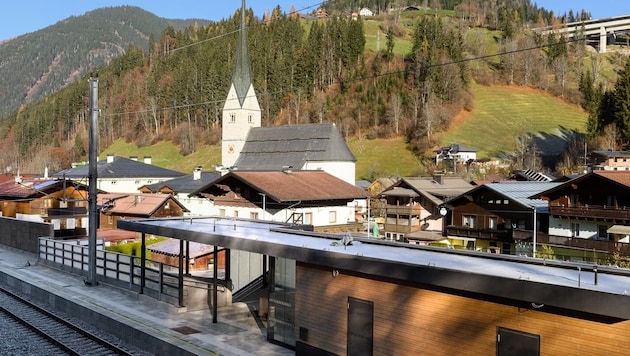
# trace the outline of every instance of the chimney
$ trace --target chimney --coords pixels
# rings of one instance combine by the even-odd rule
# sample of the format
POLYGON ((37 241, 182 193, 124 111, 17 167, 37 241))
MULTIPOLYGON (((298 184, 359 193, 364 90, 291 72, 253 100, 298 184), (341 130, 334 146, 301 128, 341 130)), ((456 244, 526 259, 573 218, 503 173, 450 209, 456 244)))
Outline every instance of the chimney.
POLYGON ((287 165, 286 166, 282 166, 282 172, 289 174, 292 173, 293 166, 287 165))
POLYGON ((130 159, 133 161, 138 161, 138 160, 137 156, 130 156, 130 159))
POLYGON ((133 205, 141 203, 142 199, 142 196, 139 194, 135 196, 135 204, 133 205))
POLYGON ((201 179, 202 167, 203 166, 197 166, 193 171, 193 180, 195 180, 196 181, 201 179))
POLYGON ((107 157, 107 161, 108 165, 109 163, 113 163, 114 159, 114 155, 112 154, 108 154, 107 157))
POLYGON ((144 156, 144 163, 147 164, 152 164, 152 161, 151 156, 144 156))
POLYGON ((442 174, 436 174, 433 176, 433 180, 437 183, 441 185, 445 184, 444 183, 444 175, 442 174))

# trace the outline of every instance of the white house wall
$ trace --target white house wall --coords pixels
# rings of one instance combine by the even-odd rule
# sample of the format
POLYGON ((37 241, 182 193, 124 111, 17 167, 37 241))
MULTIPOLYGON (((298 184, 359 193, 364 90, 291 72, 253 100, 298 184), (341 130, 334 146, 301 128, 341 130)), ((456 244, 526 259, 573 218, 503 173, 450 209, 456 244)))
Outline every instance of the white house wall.
POLYGON ((97 182, 98 184, 98 189, 110 193, 139 193, 138 188, 143 186, 161 182, 172 179, 173 178, 99 178, 97 182))
POLYGON ((354 185, 356 184, 355 175, 355 162, 324 161, 307 161, 302 168, 302 170, 321 170, 342 180, 350 184, 354 185))
POLYGON ((227 206, 215 206, 216 214, 201 214, 204 215, 213 215, 229 217, 235 217, 247 219, 251 218, 253 213, 258 214, 258 219, 283 223, 287 222, 293 213, 302 214, 306 214, 311 213, 312 219, 311 224, 315 226, 325 226, 352 223, 356 222, 355 211, 354 205, 346 205, 342 206, 337 206, 313 208, 307 208, 287 209, 274 213, 270 211, 265 212, 260 208, 239 207, 227 206), (332 212, 334 212, 335 220, 331 221, 330 217, 332 212))
POLYGON ((550 217, 549 220, 549 235, 565 237, 575 237, 587 239, 590 238, 596 238, 598 233, 598 226, 597 222, 581 220, 573 220, 561 219, 550 217), (579 236, 573 236, 571 228, 571 223, 579 224, 579 236))
POLYGON ((190 211, 184 214, 186 216, 216 216, 219 212, 212 201, 206 198, 194 197, 188 197, 188 193, 175 194, 175 198, 190 211))

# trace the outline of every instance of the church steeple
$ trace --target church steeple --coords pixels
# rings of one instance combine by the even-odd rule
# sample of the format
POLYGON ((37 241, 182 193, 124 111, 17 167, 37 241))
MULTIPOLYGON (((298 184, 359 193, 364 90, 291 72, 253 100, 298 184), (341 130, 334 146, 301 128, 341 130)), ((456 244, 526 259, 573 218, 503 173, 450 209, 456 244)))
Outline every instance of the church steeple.
POLYGON ((238 158, 247 138, 250 127, 261 127, 261 111, 253 85, 248 46, 248 37, 247 33, 245 0, 242 0, 241 15, 241 26, 239 34, 235 64, 231 85, 223 108, 222 121, 222 165, 226 167, 232 167, 238 158))
POLYGON ((252 85, 250 62, 248 46, 248 35, 246 21, 246 13, 245 0, 242 0, 241 17, 241 23, 238 42, 236 61, 232 79, 232 83, 234 84, 240 104, 242 105, 245 99, 250 85, 252 85))

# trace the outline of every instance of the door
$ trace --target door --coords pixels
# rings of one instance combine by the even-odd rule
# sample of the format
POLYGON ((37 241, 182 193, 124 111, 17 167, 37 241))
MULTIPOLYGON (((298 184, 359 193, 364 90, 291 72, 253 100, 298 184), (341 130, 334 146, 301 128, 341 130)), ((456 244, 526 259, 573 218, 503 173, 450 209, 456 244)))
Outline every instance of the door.
POLYGON ((498 327, 497 330, 497 356, 536 356, 540 355, 540 336, 515 330, 498 327))
POLYGON ((348 297, 348 325, 347 348, 347 355, 351 356, 354 355, 369 356, 373 354, 373 302, 348 297))

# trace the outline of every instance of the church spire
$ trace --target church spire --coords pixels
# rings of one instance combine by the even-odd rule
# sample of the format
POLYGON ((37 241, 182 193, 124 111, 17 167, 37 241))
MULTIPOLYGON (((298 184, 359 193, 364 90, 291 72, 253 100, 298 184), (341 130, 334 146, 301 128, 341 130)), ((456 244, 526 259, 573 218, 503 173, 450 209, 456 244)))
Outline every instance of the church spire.
POLYGON ((241 25, 238 42, 236 62, 232 79, 238 98, 240 104, 243 105, 245 99, 249 88, 252 83, 250 61, 248 47, 248 35, 246 21, 246 11, 245 0, 242 0, 241 17, 241 25))

